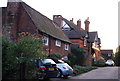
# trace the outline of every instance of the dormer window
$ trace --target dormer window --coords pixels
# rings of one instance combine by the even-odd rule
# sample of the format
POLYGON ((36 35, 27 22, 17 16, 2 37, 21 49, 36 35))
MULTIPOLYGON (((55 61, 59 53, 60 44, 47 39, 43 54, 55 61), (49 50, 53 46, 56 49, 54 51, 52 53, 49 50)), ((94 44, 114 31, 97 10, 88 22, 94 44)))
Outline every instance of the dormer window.
POLYGON ((69 50, 69 44, 65 44, 65 50, 69 50))
POLYGON ((56 40, 56 46, 61 47, 61 41, 60 40, 56 40))
POLYGON ((43 44, 47 46, 48 46, 49 40, 50 39, 46 36, 45 36, 41 39, 43 40, 43 44))

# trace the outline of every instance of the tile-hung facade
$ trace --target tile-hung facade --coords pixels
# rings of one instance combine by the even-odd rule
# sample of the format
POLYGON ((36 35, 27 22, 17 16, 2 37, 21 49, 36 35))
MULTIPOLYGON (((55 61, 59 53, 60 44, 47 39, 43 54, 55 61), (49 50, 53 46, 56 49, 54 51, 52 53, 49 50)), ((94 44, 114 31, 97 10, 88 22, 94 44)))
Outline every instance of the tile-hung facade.
POLYGON ((67 56, 70 51, 70 45, 71 43, 67 36, 63 33, 59 27, 53 23, 54 22, 39 12, 32 8, 30 6, 23 2, 18 2, 18 1, 16 2, 8 2, 7 7, 2 8, 2 22, 3 20, 2 24, 3 32, 2 30, 3 35, 3 39, 4 38, 10 41, 14 41, 18 38, 17 34, 23 32, 28 32, 34 34, 38 34, 42 35, 43 42, 45 46, 44 51, 45 49, 47 54, 58 53, 64 56, 67 56))
POLYGON ((84 65, 91 65, 91 62, 88 61, 92 61, 91 58, 92 60, 91 53, 90 51, 89 53, 89 49, 92 47, 90 47, 88 42, 89 34, 89 25, 90 23, 88 19, 86 19, 84 23, 85 23, 85 29, 81 28, 81 22, 80 18, 77 22, 77 25, 73 23, 73 19, 71 20, 70 21, 64 18, 60 15, 54 15, 53 18, 54 23, 57 24, 68 37, 71 41, 72 42, 72 46, 78 48, 84 48, 86 52, 86 58, 83 64, 84 65))

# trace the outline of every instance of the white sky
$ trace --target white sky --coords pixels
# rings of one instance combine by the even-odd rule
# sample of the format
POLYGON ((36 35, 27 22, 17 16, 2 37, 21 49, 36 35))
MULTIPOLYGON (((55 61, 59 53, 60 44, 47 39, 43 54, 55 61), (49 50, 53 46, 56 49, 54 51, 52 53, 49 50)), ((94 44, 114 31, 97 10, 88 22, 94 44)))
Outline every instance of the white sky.
MULTIPOLYGON (((60 1, 56 0, 22 0, 35 9, 44 15, 51 19, 53 18, 53 15, 61 15, 65 18, 69 20, 73 18, 74 18, 74 22, 76 25, 77 20, 80 19, 81 19, 82 24, 82 28, 84 28, 84 20, 88 17, 89 17, 90 23, 90 31, 98 31, 98 35, 101 39, 101 44, 102 48, 100 49, 113 49, 114 51, 115 52, 118 45, 118 1, 120 0, 58 0, 60 1)), ((7 0, 1 0, 0 3, 0 7, 2 6, 6 6, 7 2, 7 0)))

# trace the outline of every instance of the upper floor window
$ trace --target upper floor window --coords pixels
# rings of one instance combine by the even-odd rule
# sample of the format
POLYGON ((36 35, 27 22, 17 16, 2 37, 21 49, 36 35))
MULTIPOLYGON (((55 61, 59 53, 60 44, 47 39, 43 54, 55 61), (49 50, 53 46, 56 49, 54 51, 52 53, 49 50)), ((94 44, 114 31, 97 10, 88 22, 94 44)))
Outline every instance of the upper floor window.
POLYGON ((43 40, 43 44, 47 46, 48 46, 49 40, 50 39, 46 36, 45 36, 41 39, 43 40))
POLYGON ((69 44, 65 44, 65 50, 69 50, 69 44))
POLYGON ((56 40, 56 46, 62 47, 61 46, 61 41, 60 40, 56 40))

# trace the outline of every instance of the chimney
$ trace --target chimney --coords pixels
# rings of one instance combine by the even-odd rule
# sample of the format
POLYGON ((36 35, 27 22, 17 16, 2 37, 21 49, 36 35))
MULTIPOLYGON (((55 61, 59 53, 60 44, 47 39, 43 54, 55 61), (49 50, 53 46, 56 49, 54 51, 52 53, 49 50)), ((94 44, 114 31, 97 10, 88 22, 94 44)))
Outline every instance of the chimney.
POLYGON ((20 14, 17 13, 21 13, 20 8, 21 10, 21 0, 8 0, 7 7, 6 15, 7 13, 6 19, 6 21, 7 19, 6 24, 11 26, 11 31, 10 29, 11 36, 12 37, 10 37, 13 42, 17 37, 17 34, 19 26, 18 26, 20 14))
POLYGON ((89 31, 89 26, 90 22, 89 21, 89 17, 84 21, 85 25, 85 30, 88 31, 89 31))
POLYGON ((77 26, 80 30, 81 28, 81 22, 80 18, 77 22, 77 26))
POLYGON ((72 20, 69 21, 73 23, 73 17, 72 20))
POLYGON ((58 25, 61 29, 62 25, 62 16, 60 15, 53 15, 53 20, 57 25, 58 23, 58 25))

